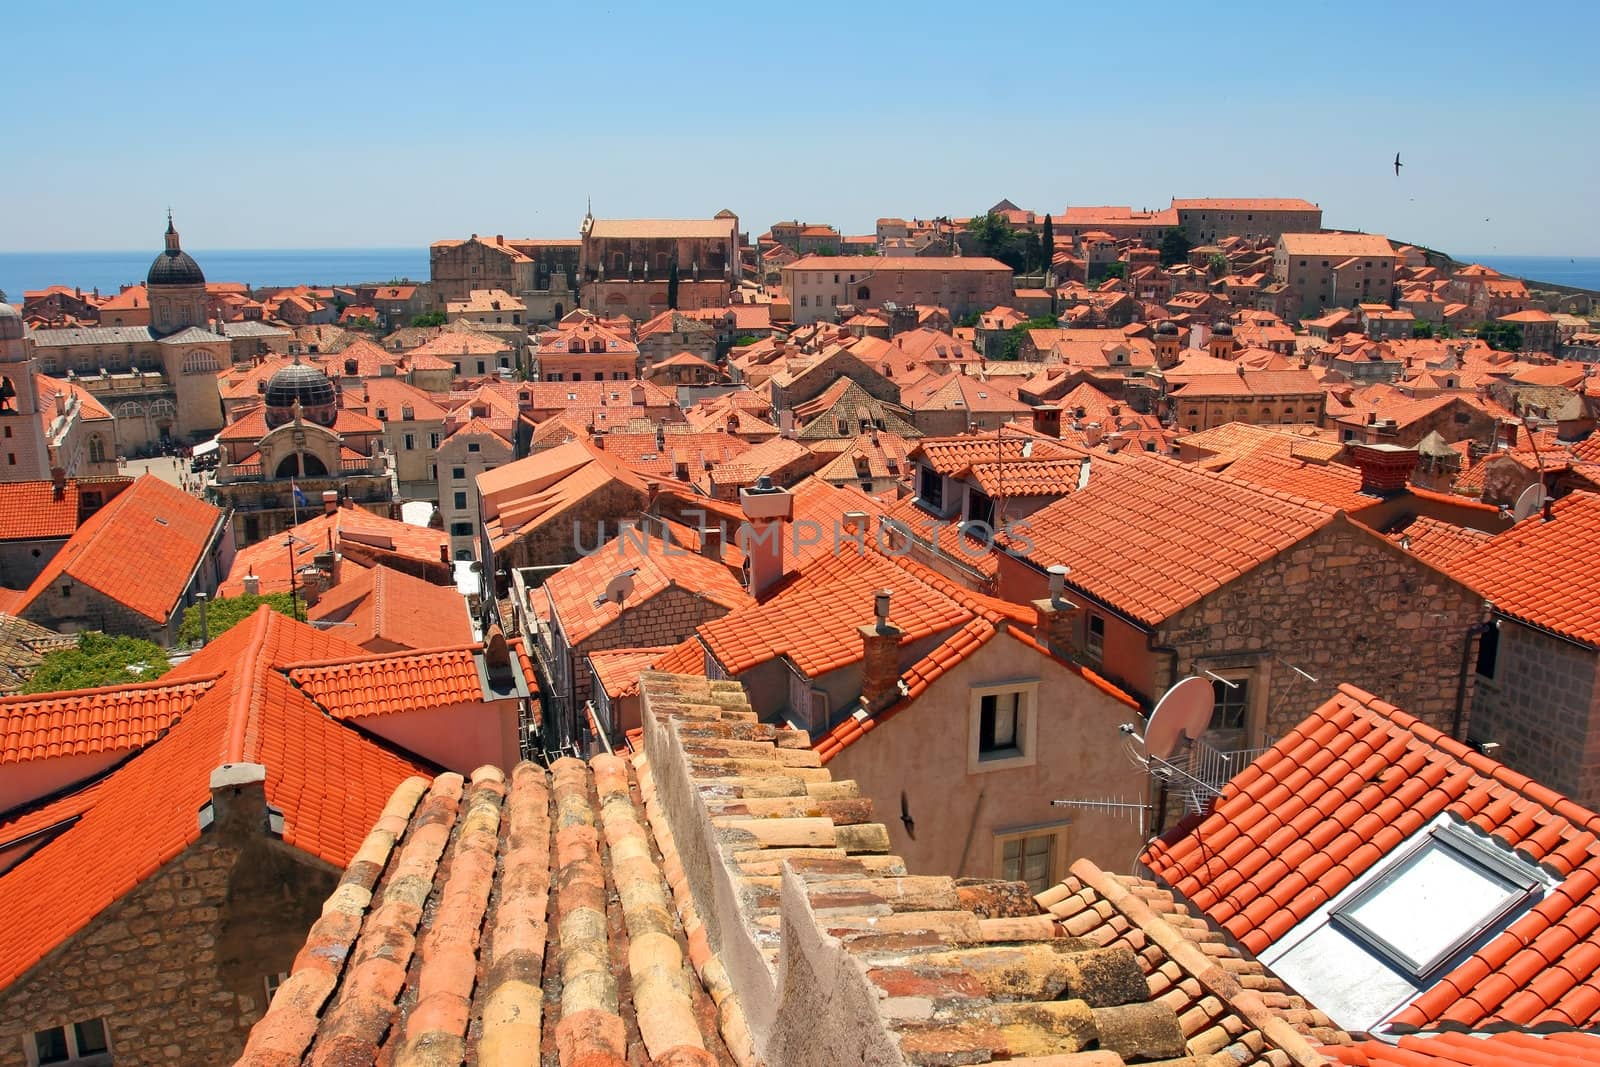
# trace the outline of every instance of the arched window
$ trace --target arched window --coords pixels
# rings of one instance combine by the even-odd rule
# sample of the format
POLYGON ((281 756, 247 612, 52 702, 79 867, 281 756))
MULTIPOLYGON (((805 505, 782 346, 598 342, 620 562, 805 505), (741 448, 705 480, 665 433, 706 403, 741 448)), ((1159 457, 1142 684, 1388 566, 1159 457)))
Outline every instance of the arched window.
POLYGON ((865 301, 870 299, 870 291, 868 287, 864 285, 857 288, 856 297, 858 301, 865 301))
POLYGON ((182 374, 209 373, 214 373, 220 370, 219 363, 213 354, 204 350, 188 353, 184 358, 181 367, 182 374))
POLYGON ((120 404, 114 409, 113 414, 116 419, 126 420, 144 419, 145 411, 142 405, 134 401, 127 401, 120 404))
POLYGON ((173 401, 164 398, 153 401, 150 406, 149 413, 152 418, 176 418, 176 407, 173 401))
POLYGON ((311 477, 322 476, 328 473, 325 465, 319 457, 312 453, 296 452, 285 456, 280 462, 275 473, 275 478, 311 477))
POLYGON ((103 440, 99 434, 90 435, 88 446, 89 462, 94 463, 105 463, 105 452, 103 440))

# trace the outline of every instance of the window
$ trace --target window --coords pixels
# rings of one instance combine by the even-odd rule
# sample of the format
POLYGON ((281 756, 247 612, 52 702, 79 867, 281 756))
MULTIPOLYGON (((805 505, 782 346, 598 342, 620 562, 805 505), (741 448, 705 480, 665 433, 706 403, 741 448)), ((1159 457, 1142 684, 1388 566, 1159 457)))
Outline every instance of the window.
POLYGON ((1036 718, 1035 714, 1037 679, 979 685, 971 689, 969 737, 969 774, 1033 765, 1035 761, 1036 718))
POLYGON ((477 442, 469 442, 467 445, 467 451, 470 453, 477 453, 481 451, 481 445, 477 442))
POLYGON ((451 475, 452 479, 457 481, 464 480, 465 476, 465 467, 451 467, 451 475))
POLYGON ((1025 882, 1033 894, 1042 893, 1062 877, 1061 865, 1066 855, 1067 826, 1063 825, 995 834, 995 875, 1004 880, 1025 882))
POLYGON ((1479 646, 1476 665, 1476 674, 1493 681, 1496 675, 1499 629, 1499 625, 1497 621, 1489 624, 1481 636, 1479 646))
POLYGON ((1248 711, 1249 678, 1232 678, 1225 680, 1213 678, 1214 705, 1210 730, 1243 730, 1247 727, 1248 711))
POLYGON ((265 1003, 269 1007, 279 987, 287 981, 289 977, 288 972, 280 972, 276 974, 264 976, 264 984, 266 995, 265 1003))
POLYGON ((930 467, 922 466, 920 470, 919 485, 919 496, 928 505, 936 509, 943 507, 943 477, 930 467))
POLYGON ((1087 628, 1086 651, 1089 656, 1098 661, 1103 660, 1104 654, 1105 632, 1105 620, 1103 616, 1092 613, 1088 615, 1087 628))
POLYGON ((467 493, 464 491, 458 491, 453 494, 454 506, 457 511, 467 509, 467 493))
POLYGON ((415 446, 415 435, 410 433, 404 434, 404 450, 414 450, 415 446))
POLYGON ((439 433, 435 432, 430 434, 430 447, 434 449, 438 449, 440 442, 440 437, 439 433))
POLYGON ((66 1025, 53 1027, 33 1033, 31 1042, 25 1048, 28 1065, 75 1064, 109 1065, 112 1061, 110 1045, 104 1020, 99 1017, 66 1025))
POLYGON ((451 524, 450 529, 451 536, 464 537, 469 537, 473 535, 473 526, 471 522, 456 522, 451 524))

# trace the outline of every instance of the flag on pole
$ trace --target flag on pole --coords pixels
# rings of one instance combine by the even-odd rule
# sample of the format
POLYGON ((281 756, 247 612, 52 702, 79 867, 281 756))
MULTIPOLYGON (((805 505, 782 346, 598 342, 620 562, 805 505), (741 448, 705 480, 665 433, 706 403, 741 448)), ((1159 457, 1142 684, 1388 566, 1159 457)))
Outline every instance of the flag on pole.
POLYGON ((307 499, 294 480, 291 478, 291 487, 294 501, 297 506, 302 506, 307 503, 307 499))

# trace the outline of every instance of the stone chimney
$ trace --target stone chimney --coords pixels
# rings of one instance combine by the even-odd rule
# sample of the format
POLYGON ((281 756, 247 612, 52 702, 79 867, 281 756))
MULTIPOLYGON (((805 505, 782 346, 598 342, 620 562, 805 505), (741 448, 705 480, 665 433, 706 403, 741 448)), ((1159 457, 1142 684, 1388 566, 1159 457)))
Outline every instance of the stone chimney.
POLYGON ((52 488, 52 499, 58 502, 64 500, 66 487, 66 479, 65 470, 58 466, 52 466, 51 470, 52 488))
POLYGON ((1032 409, 1032 424, 1035 432, 1054 438, 1059 438, 1061 426, 1061 408, 1050 405, 1034 405, 1032 409))
POLYGON ((1352 443, 1347 446, 1348 460, 1361 471, 1361 492, 1381 497, 1387 497, 1406 491, 1408 481, 1418 462, 1419 455, 1416 449, 1390 444, 1372 444, 1352 443))
POLYGON ((223 763, 211 772, 209 783, 211 795, 209 830, 230 837, 247 836, 271 832, 270 817, 265 791, 266 768, 258 763, 223 763))
POLYGON ((899 663, 899 646, 903 631, 890 622, 889 615, 892 590, 880 589, 874 594, 876 621, 858 628, 863 640, 863 656, 861 704, 868 713, 874 713, 893 703, 899 695, 900 668, 899 663))
POLYGON ((1052 653, 1062 658, 1070 658, 1074 650, 1074 631, 1079 606, 1065 598, 1065 579, 1070 569, 1064 565, 1056 564, 1049 567, 1049 594, 1046 598, 1033 601, 1036 617, 1036 637, 1050 649, 1052 653))
POLYGON ((1083 438, 1086 445, 1093 446, 1100 444, 1103 436, 1103 428, 1099 422, 1090 422, 1084 427, 1083 434, 1083 438))
POLYGON ((1508 419, 1497 422, 1497 442, 1505 445, 1507 449, 1514 450, 1517 446, 1519 437, 1520 425, 1517 421, 1508 419))
POLYGON ((701 554, 707 558, 721 563, 724 544, 724 532, 721 525, 702 527, 699 532, 701 554))
POLYGON ((325 515, 331 515, 336 513, 338 509, 338 490, 324 490, 322 493, 322 504, 325 515))
POLYGON ((776 486, 768 475, 761 475, 754 486, 739 489, 740 502, 747 520, 740 530, 741 545, 746 555, 749 573, 748 586, 751 595, 759 599, 785 575, 784 544, 793 510, 793 493, 776 486))
POLYGON ((255 596, 259 596, 260 592, 260 577, 256 575, 252 572, 246 574, 242 580, 243 589, 246 595, 255 596))

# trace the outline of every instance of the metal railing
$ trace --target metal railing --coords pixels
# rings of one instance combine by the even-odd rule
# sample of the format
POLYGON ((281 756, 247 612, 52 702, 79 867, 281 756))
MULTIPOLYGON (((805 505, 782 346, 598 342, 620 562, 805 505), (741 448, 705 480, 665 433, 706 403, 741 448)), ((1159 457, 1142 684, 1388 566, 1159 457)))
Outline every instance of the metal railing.
POLYGON ((1188 811, 1197 814, 1205 812, 1226 783, 1246 768, 1272 746, 1271 740, 1260 747, 1248 748, 1219 748, 1199 738, 1190 745, 1186 771, 1196 781, 1180 790, 1188 811))

